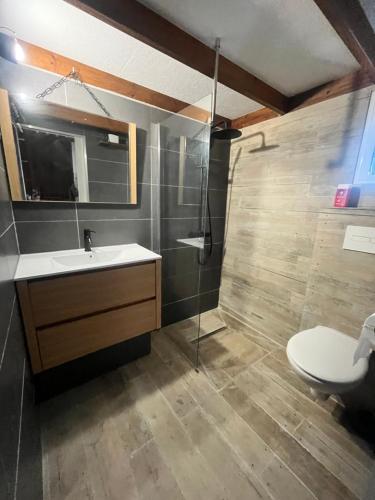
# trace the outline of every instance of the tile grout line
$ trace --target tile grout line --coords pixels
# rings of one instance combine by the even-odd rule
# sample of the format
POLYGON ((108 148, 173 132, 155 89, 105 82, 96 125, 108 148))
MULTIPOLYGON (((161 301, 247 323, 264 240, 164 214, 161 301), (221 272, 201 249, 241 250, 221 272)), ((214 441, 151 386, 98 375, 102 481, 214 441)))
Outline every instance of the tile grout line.
POLYGON ((22 432, 23 412, 24 392, 25 376, 26 358, 24 358, 23 361, 22 387, 21 391, 20 414, 19 422, 18 439, 16 466, 15 478, 14 491, 13 500, 16 500, 17 496, 18 481, 19 469, 19 463, 21 443, 22 432))
MULTIPOLYGON (((269 342, 271 342, 275 344, 280 348, 285 350, 285 346, 281 344, 275 340, 266 336, 265 334, 258 330, 254 327, 246 323, 244 319, 239 319, 239 318, 233 314, 232 309, 231 309, 226 306, 224 306, 223 312, 227 314, 237 321, 239 322, 265 339, 269 342)), ((222 307, 222 305, 219 306, 222 307)))
MULTIPOLYGON (((192 250, 196 250, 197 247, 194 247, 190 245, 186 246, 174 247, 162 249, 163 252, 173 251, 176 250, 187 249, 192 250)), ((222 242, 214 242, 213 245, 222 245, 222 242)), ((209 246, 208 242, 205 246, 209 246)))
POLYGON ((261 483, 269 493, 271 497, 277 500, 268 489, 262 478, 264 472, 272 462, 273 459, 277 458, 280 462, 301 485, 317 500, 319 499, 316 496, 282 459, 263 439, 256 430, 252 428, 249 424, 223 396, 221 393, 223 389, 217 390, 205 373, 202 374, 206 377, 208 383, 212 387, 216 394, 218 394, 238 417, 252 430, 270 451, 271 457, 268 464, 264 466, 259 475, 252 470, 246 461, 239 452, 235 449, 225 435, 221 430, 220 426, 216 425, 214 418, 206 412, 197 399, 192 395, 186 382, 183 380, 186 389, 191 396, 196 402, 198 406, 206 416, 211 424, 215 426, 222 438, 228 445, 244 465, 245 469, 249 471, 250 475, 254 475, 261 483))
MULTIPOLYGON (((316 400, 309 397, 298 389, 296 388, 288 382, 286 382, 289 387, 289 391, 293 397, 297 399, 301 397, 305 400, 312 404, 318 408, 326 414, 328 415, 331 413, 327 409, 316 401, 316 400)), ((283 386, 278 380, 283 380, 281 376, 271 368, 268 369, 273 372, 275 378, 272 379, 278 386, 287 391, 283 386)), ((270 357, 277 361, 281 364, 281 363, 274 355, 274 351, 270 352, 270 357)), ((339 405, 341 403, 334 402, 339 405)), ((285 350, 285 347, 282 348, 285 350)))
POLYGON ((9 230, 15 223, 13 219, 13 222, 0 234, 0 238, 2 238, 9 230))
MULTIPOLYGON (((154 387, 158 390, 164 402, 171 412, 179 424, 182 431, 190 442, 194 450, 198 453, 202 460, 211 471, 210 464, 199 448, 194 442, 189 433, 186 429, 183 420, 187 415, 180 417, 175 411, 168 399, 160 388, 153 381, 151 375, 146 368, 145 372, 148 378, 152 383, 154 387)), ((190 392, 186 383, 182 378, 181 382, 185 389, 192 399, 198 406, 204 414, 204 410, 199 403, 190 392)), ((189 413, 193 412, 197 408, 192 408, 189 413)), ((180 489, 181 489, 176 477, 175 479, 180 489)), ((160 357, 160 360, 164 365, 165 363, 160 357)), ((225 489, 225 484, 221 483, 223 488, 225 489)), ((190 360, 185 356, 188 360, 190 364, 190 360)), ((212 471, 215 477, 216 474, 212 471)), ((213 390, 215 388, 212 386, 213 390)))
POLYGON ((133 219, 129 218, 123 219, 118 218, 114 219, 79 219, 78 221, 78 216, 77 214, 77 218, 73 219, 47 220, 25 220, 16 222, 19 224, 26 223, 28 224, 33 223, 53 223, 82 222, 106 222, 127 221, 148 221, 152 219, 148 218, 137 218, 133 219))
POLYGON ((12 306, 9 319, 6 336, 4 343, 1 357, 0 362, 0 371, 1 373, 2 366, 4 361, 6 348, 11 327, 11 324, 13 316, 14 309, 16 298, 16 294, 14 294, 12 306))
MULTIPOLYGON (((263 439, 259 433, 252 427, 249 424, 237 410, 228 402, 227 403, 232 409, 245 423, 264 443, 268 447, 271 452, 283 465, 297 480, 312 496, 318 500, 317 496, 310 489, 302 480, 288 465, 278 454, 277 451, 273 450, 263 439)), ((299 444, 297 440, 285 428, 281 427, 277 421, 262 407, 260 407, 255 401, 251 401, 256 405, 274 421, 280 427, 281 431, 285 431, 297 444, 299 444)), ((263 469, 261 474, 263 474, 268 467, 272 463, 271 462, 263 469)), ((325 468, 321 462, 316 461, 319 463, 325 468)), ((225 401, 225 397, 221 396, 225 401)), ((247 399, 250 397, 246 395, 247 399)), ((219 395, 222 390, 219 391, 219 395)), ((308 452, 311 456, 310 452, 308 452)), ((307 451, 305 447, 306 452, 307 451)))
POLYGON ((10 201, 11 210, 14 227, 15 230, 16 246, 17 244, 18 258, 20 254, 20 249, 18 236, 16 220, 15 220, 13 203, 10 201))
MULTIPOLYGON (((294 442, 302 448, 321 466, 327 471, 346 488, 351 491, 342 481, 338 476, 327 468, 320 460, 313 456, 309 449, 293 434, 296 430, 306 419, 304 418, 292 432, 286 427, 280 425, 278 421, 262 406, 261 407, 258 403, 245 393, 247 398, 248 398, 256 405, 274 421, 281 431, 286 433, 294 442)), ((284 461, 275 451, 276 455, 283 465, 288 468, 291 472, 311 494, 313 494, 316 499, 316 496, 304 482, 298 476, 284 461)), ((291 409, 293 408, 288 405, 291 409)), ((258 433, 254 430, 258 435, 258 433)))
MULTIPOLYGON (((120 186, 128 186, 130 185, 128 183, 120 182, 118 182, 102 181, 92 180, 87 182, 90 184, 104 184, 120 186)), ((126 204, 128 203, 123 203, 126 204)), ((121 205, 121 202, 120 203, 121 205)))
MULTIPOLYGON (((196 249, 198 247, 194 247, 190 245, 186 246, 181 245, 180 247, 176 247, 168 248, 170 247, 162 248, 159 250, 161 251, 176 250, 181 249, 194 248, 196 249)), ((223 244, 222 240, 217 242, 213 243, 214 245, 217 244, 223 244)))
POLYGON ((173 304, 181 302, 185 300, 188 300, 193 298, 198 297, 201 295, 206 295, 215 292, 219 290, 219 288, 215 288, 206 292, 202 292, 198 294, 181 299, 177 300, 179 301, 170 302, 165 304, 164 303, 162 307, 168 306, 173 304))
MULTIPOLYGON (((261 477, 262 474, 271 463, 273 459, 277 456, 275 453, 256 432, 252 429, 257 435, 259 438, 270 451, 271 458, 261 471, 259 475, 253 471, 251 467, 228 439, 221 429, 220 425, 217 425, 214 418, 202 407, 200 403, 189 390, 189 387, 183 377, 182 382, 191 398, 196 402, 197 406, 209 422, 217 431, 223 440, 232 451, 239 461, 239 467, 243 469, 247 477, 251 480, 251 476, 255 476, 261 483, 268 492, 268 488, 264 483, 261 477)), ((220 393, 220 390, 217 389, 209 378, 206 373, 202 372, 200 373, 206 378, 208 383, 216 394, 219 395, 222 399, 245 423, 248 427, 247 423, 223 397, 220 393)), ((193 446, 197 449, 194 443, 193 446)), ((199 449, 197 450, 201 453, 199 449)), ((192 371, 193 367, 191 367, 192 371)))

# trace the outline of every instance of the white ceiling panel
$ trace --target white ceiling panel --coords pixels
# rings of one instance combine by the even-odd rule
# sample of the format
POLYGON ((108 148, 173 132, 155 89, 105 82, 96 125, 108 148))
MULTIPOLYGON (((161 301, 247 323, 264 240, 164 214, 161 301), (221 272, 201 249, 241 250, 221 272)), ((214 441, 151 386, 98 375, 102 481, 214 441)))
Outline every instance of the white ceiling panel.
MULTIPOLYGON (((0 24, 15 30, 19 38, 134 82, 191 104, 199 102, 212 92, 212 80, 187 66, 85 13, 61 0, 0 0, 0 24)), ((234 118, 260 108, 259 104, 224 86, 220 85, 218 89, 217 112, 223 116, 234 118)))
POLYGON ((221 38, 222 53, 231 60, 285 94, 290 96, 340 77, 359 68, 358 63, 318 8, 313 0, 154 0, 139 0, 145 5, 149 7, 208 45, 213 46, 216 37, 221 38))
MULTIPOLYGON (((213 45, 216 36, 222 37, 222 53, 286 94, 291 95, 341 76, 357 68, 356 62, 315 5, 312 0, 195 0, 142 0, 147 4, 206 43, 213 45)), ((16 31, 19 38, 191 104, 208 101, 206 97, 211 93, 212 80, 187 66, 68 4, 61 0, 0 0, 0 24, 16 31)), ((218 88, 217 112, 231 119, 262 108, 259 104, 220 84, 218 88)))

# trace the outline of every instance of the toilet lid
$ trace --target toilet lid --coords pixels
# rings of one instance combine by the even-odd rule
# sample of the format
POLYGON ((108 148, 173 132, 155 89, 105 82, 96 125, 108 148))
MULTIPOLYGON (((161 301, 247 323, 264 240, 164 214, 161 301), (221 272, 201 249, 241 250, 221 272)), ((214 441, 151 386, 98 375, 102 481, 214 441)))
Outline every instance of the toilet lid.
POLYGON ((358 341, 339 331, 323 326, 319 326, 298 333, 289 340, 287 347, 287 354, 303 371, 320 380, 329 382, 348 383, 354 382, 363 378, 367 371, 368 367, 368 359, 360 359, 353 367, 353 355, 358 343, 358 341))

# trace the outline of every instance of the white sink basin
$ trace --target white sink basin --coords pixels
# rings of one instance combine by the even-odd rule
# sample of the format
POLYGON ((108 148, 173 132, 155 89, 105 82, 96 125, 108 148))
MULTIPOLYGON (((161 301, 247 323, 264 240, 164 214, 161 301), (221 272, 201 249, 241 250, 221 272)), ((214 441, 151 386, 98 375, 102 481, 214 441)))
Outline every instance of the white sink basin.
POLYGON ((54 257, 52 259, 57 263, 68 267, 84 265, 90 265, 96 263, 106 263, 110 264, 121 256, 121 250, 113 250, 109 251, 101 250, 97 249, 97 250, 81 253, 83 252, 77 249, 77 254, 73 254, 54 257))
POLYGON ((16 281, 33 278, 63 274, 109 267, 134 264, 134 263, 147 262, 162 259, 159 255, 137 244, 127 244, 123 245, 118 245, 102 247, 94 247, 91 252, 85 252, 84 249, 78 249, 30 254, 21 254, 18 263, 15 278, 16 281))

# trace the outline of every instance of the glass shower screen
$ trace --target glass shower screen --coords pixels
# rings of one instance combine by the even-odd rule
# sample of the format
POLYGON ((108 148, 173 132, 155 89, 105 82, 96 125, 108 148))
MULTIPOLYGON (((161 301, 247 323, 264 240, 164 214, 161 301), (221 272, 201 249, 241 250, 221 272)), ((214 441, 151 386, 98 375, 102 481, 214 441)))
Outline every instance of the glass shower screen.
POLYGON ((162 324, 167 327, 165 331, 190 359, 194 364, 198 364, 200 320, 200 313, 202 309, 201 274, 207 258, 210 236, 206 222, 207 190, 210 148, 210 116, 211 96, 209 95, 193 106, 189 106, 178 113, 159 112, 159 120, 154 123, 152 131, 152 164, 153 186, 152 200, 153 222, 153 248, 162 254, 162 324))

